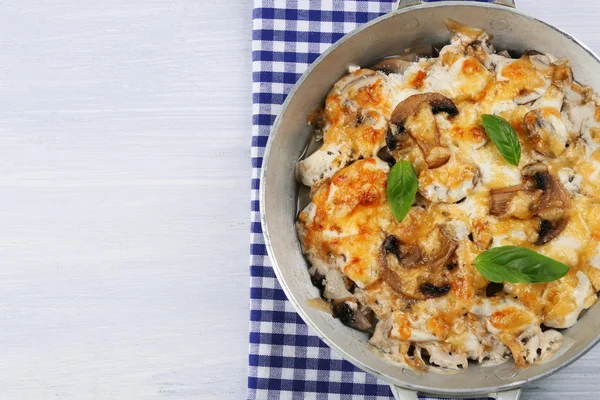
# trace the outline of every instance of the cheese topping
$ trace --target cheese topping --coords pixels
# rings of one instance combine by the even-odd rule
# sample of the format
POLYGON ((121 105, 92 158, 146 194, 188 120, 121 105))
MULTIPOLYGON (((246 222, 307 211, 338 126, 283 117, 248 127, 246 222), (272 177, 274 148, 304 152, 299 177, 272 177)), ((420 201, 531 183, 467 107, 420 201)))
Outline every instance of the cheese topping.
POLYGON ((468 359, 492 366, 512 358, 519 368, 550 359, 563 342, 560 332, 548 328, 567 328, 575 324, 581 312, 595 303, 600 285, 600 110, 595 92, 575 82, 566 60, 530 51, 514 60, 507 53, 495 54, 485 32, 448 21, 453 37, 437 58, 421 59, 396 72, 353 67, 330 91, 317 121, 310 121, 323 135, 323 146, 297 164, 298 180, 311 188, 311 202, 299 215, 296 228, 315 283, 322 286, 324 297, 332 303, 333 315, 349 326, 374 333, 369 342, 391 360, 421 371, 458 372, 468 368, 468 359), (490 284, 472 264, 477 255, 488 248, 506 245, 524 246, 569 265, 569 274, 554 282, 534 284, 520 283, 490 284), (418 196, 404 220, 396 221, 387 199, 388 164, 408 159, 418 175, 418 196), (510 122, 518 134, 523 154, 519 166, 510 165, 488 138, 480 122, 482 113, 497 114, 510 122), (414 94, 437 93, 447 97, 456 108, 420 106, 403 121, 405 133, 394 132, 390 120, 397 105, 414 94))

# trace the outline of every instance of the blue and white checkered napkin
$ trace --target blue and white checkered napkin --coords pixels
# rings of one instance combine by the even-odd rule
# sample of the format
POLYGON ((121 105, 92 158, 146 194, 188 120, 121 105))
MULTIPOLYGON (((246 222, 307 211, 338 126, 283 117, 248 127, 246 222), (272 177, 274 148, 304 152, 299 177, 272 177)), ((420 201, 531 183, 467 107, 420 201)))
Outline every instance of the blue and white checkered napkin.
POLYGON ((252 140, 251 265, 249 373, 248 384, 250 399, 393 399, 389 387, 386 383, 344 361, 317 337, 304 323, 287 300, 276 279, 266 252, 259 214, 260 167, 271 127, 287 94, 306 69, 325 49, 357 26, 392 10, 395 0, 254 0, 252 49, 253 65, 253 121, 252 140))

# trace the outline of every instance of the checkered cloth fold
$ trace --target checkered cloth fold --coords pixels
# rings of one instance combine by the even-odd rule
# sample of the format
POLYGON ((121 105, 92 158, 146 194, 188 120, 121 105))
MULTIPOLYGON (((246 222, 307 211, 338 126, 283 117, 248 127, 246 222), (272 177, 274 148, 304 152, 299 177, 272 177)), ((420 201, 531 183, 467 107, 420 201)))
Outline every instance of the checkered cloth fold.
POLYGON ((260 172, 264 151, 272 125, 286 96, 308 66, 329 46, 359 25, 392 10, 395 0, 255 0, 253 14, 252 56, 253 60, 253 116, 252 147, 251 248, 250 332, 248 394, 249 399, 369 399, 388 400, 393 398, 388 384, 344 361, 317 337, 296 313, 277 282, 266 251, 259 214, 259 198, 260 172))

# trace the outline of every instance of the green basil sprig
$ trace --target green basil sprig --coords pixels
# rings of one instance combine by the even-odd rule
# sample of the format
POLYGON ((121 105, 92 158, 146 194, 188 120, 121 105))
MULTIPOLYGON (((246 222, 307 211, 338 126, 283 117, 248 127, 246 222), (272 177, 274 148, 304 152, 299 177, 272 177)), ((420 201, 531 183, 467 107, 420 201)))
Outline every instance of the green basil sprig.
POLYGON ((387 191, 388 201, 391 207, 392 212, 398 221, 400 222, 405 218, 409 211, 411 206, 414 201, 418 185, 418 180, 414 169, 410 163, 405 160, 400 160, 392 167, 388 176, 387 187, 387 191))
POLYGON ((481 117, 484 128, 488 136, 497 148, 502 156, 511 164, 517 166, 519 163, 521 155, 521 148, 517 134, 510 123, 499 116, 487 114, 483 114, 481 117))
POLYGON ((516 283, 520 282, 533 283, 550 282, 561 278, 567 274, 569 267, 560 262, 523 247, 517 246, 502 246, 487 250, 477 256, 474 262, 475 267, 484 277, 490 281, 499 283, 504 282, 516 283))

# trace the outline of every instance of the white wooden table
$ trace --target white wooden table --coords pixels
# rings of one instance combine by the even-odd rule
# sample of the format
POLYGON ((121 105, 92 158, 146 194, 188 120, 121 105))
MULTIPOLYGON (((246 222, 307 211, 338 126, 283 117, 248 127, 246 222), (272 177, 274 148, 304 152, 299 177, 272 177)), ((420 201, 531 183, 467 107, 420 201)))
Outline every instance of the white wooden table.
MULTIPOLYGON (((251 1, 145 0, 19 0, 0 4, 0 399, 245 399, 247 359, 249 202, 251 97, 251 1)), ((600 3, 582 0, 520 0, 520 8, 570 32, 600 52, 600 3)), ((564 371, 528 388, 524 399, 596 399, 600 394, 600 347, 564 371)))

